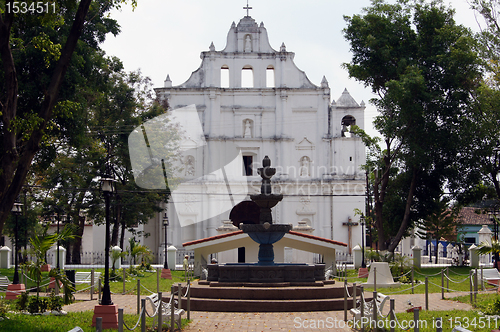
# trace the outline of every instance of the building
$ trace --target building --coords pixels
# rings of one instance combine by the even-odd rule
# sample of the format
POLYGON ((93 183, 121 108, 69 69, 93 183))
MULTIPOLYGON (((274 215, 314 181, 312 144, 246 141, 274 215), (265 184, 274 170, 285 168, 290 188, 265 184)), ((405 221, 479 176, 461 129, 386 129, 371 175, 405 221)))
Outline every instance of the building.
MULTIPOLYGON (((269 44, 267 31, 263 23, 258 24, 251 16, 244 16, 237 25, 233 22, 228 32, 226 47, 218 51, 212 42, 207 51, 201 52, 201 65, 186 82, 174 87, 168 75, 163 87, 155 89, 158 98, 168 100, 170 108, 197 115, 203 134, 184 137, 182 159, 183 168, 177 175, 187 181, 177 188, 166 208, 169 222, 167 243, 181 249, 183 243, 218 235, 217 229, 228 219, 231 208, 250 194, 259 192, 261 177, 256 173, 261 161, 267 154, 277 171, 273 179, 273 191, 284 195, 284 200, 273 209, 273 220, 311 229, 311 235, 350 244, 346 251, 361 243, 361 227, 354 213, 355 209, 364 210, 365 194, 365 174, 359 167, 365 163, 365 148, 360 138, 348 133, 351 125, 364 126, 364 103, 358 104, 345 89, 337 100, 332 100, 329 84, 325 77, 319 85, 312 83, 294 63, 294 53, 287 50, 284 43, 276 50, 269 44), (237 172, 224 171, 224 165, 235 163, 237 172)), ((162 251, 164 245, 163 214, 159 213, 143 230, 151 235, 144 243, 154 250, 162 251)))

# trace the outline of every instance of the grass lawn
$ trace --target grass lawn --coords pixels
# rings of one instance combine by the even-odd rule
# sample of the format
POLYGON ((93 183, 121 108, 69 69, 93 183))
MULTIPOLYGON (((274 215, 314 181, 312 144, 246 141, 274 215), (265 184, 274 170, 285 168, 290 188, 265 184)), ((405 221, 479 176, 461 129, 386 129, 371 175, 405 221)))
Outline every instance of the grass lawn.
MULTIPOLYGON (((415 282, 414 294, 421 294, 425 293, 425 278, 427 275, 428 281, 428 289, 429 293, 441 293, 441 268, 423 268, 414 272, 415 282), (421 283, 418 286, 417 283, 421 283)), ((444 281, 444 287, 450 288, 450 292, 457 291, 469 291, 470 289, 468 278, 470 269, 469 267, 449 267, 449 276, 448 287, 446 281, 446 275, 444 281)), ((405 276, 405 279, 410 283, 404 283, 402 282, 400 287, 384 288, 383 293, 387 295, 394 294, 411 294, 411 273, 405 276)), ((357 278, 357 270, 347 270, 347 280, 350 285, 355 282, 359 284, 366 282, 368 278, 357 278)), ((374 288, 366 287, 364 291, 372 292, 374 288)), ((336 278, 338 283, 340 279, 343 283, 343 278, 336 278)), ((484 285, 487 289, 492 288, 492 286, 484 285)), ((400 281, 399 278, 394 278, 394 281, 400 281)), ((480 271, 478 268, 478 275, 480 275, 480 271)))
MULTIPOLYGON (((441 316, 443 331, 452 331, 455 326, 461 326, 471 331, 486 332, 500 328, 500 318, 495 318, 494 314, 500 314, 500 296, 495 293, 478 294, 474 309, 467 311, 452 310, 448 311, 422 311, 419 313, 420 331, 425 332, 436 332, 436 318, 441 316)), ((413 319, 414 313, 399 313, 396 316, 402 327, 407 327, 413 319)), ((465 303, 470 303, 470 298, 468 295, 452 298, 465 303)), ((396 331, 403 331, 405 330, 397 326, 396 331)), ((413 327, 409 330, 413 331, 413 327)))
MULTIPOLYGON (((69 313, 65 316, 35 316, 20 314, 7 314, 8 319, 0 322, 0 331, 33 332, 66 332, 78 326, 86 332, 94 332, 96 327, 91 327, 93 312, 88 310, 87 312, 69 313)), ((132 329, 140 317, 136 315, 129 315, 125 314, 124 317, 125 324, 132 329)), ((148 331, 152 331, 153 319, 148 317, 147 316, 146 323, 148 331)), ((187 320, 183 318, 182 325, 185 326, 189 323, 187 320)), ((163 327, 165 332, 167 331, 167 327, 164 323, 163 327)), ((140 331, 140 322, 139 325, 135 331, 140 331)), ((116 330, 108 329, 103 331, 112 331, 116 332, 116 330)))
MULTIPOLYGON (((141 287, 141 294, 149 294, 152 292, 157 292, 157 276, 156 271, 152 272, 147 272, 139 271, 137 275, 130 275, 127 268, 127 276, 125 282, 125 288, 126 294, 133 295, 137 295, 137 280, 140 279, 141 287)), ((160 278, 159 283, 160 291, 165 293, 170 291, 172 284, 184 283, 184 271, 175 271, 171 270, 173 280, 160 278)), ((123 275, 122 270, 118 270, 116 279, 110 276, 110 288, 112 293, 122 294, 124 282, 122 280, 123 275)), ((12 282, 14 273, 14 268, 9 269, 0 269, 0 275, 8 277, 12 282)), ((76 286, 77 291, 85 289, 89 287, 89 284, 81 284, 76 286)), ((26 288, 36 287, 36 283, 32 281, 28 280, 26 288)), ((101 272, 101 280, 104 281, 104 269, 96 269, 95 272, 101 272)), ((90 269, 76 269, 76 271, 90 271, 90 269)), ((48 278, 48 273, 43 273, 44 280, 48 278)), ((5 296, 5 292, 0 292, 0 296, 5 296)), ((97 284, 95 288, 95 293, 97 293, 97 284)), ((85 292, 89 293, 89 288, 85 292)))
MULTIPOLYGON (((93 311, 86 312, 70 313, 65 316, 33 316, 21 314, 9 313, 5 314, 8 319, 0 322, 0 331, 33 332, 58 332, 56 331, 66 332, 77 326, 81 327, 85 331, 95 331, 95 327, 91 327, 93 311)), ((141 283, 141 294, 149 294, 157 291, 157 276, 156 272, 147 272, 139 271, 137 275, 127 275, 125 283, 125 289, 128 295, 137 295, 137 280, 140 279, 141 283)), ((172 285, 184 282, 184 271, 172 271, 172 280, 159 278, 160 291, 165 293, 170 291, 172 285)), ((110 288, 112 293, 122 294, 123 290, 124 281, 116 279, 110 282, 110 288)), ((124 315, 125 322, 131 329, 139 319, 139 315, 128 315, 124 315)), ((6 276, 12 281, 15 269, 11 269, 0 269, 0 275, 6 276)), ((0 300, 0 315, 3 307, 10 311, 11 301, 0 300)), ((152 318, 147 317, 146 323, 149 332, 154 323, 152 318)), ((36 287, 36 283, 28 280, 26 288, 36 287)), ((90 286, 86 284, 77 285, 77 290, 81 290, 90 286)), ((104 269, 96 269, 97 272, 101 272, 101 279, 104 280, 104 269)), ((184 327, 189 323, 187 319, 183 319, 182 323, 184 327)), ((90 269, 77 269, 77 271, 90 271, 90 269)), ((118 274, 121 278, 123 275, 121 269, 118 274)), ((48 278, 48 273, 43 273, 44 278, 48 278)), ((5 292, 0 292, 1 297, 5 297, 5 292)), ((36 295, 35 289, 29 294, 36 295)), ((140 326, 135 330, 140 332, 140 326)), ((167 331, 166 324, 163 329, 167 331)), ((107 331, 117 331, 115 330, 104 330, 107 331)), ((87 294, 90 290, 86 290, 87 294)))

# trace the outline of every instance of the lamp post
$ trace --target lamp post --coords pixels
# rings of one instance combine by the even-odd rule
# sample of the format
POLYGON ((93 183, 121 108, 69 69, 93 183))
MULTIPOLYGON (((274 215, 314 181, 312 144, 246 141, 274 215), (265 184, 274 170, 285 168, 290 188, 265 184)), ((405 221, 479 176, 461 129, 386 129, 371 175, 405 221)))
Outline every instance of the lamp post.
MULTIPOLYGON (((492 223, 493 221, 494 227, 494 241, 498 241, 498 225, 497 214, 498 212, 495 206, 488 211, 489 218, 492 223)), ((498 251, 497 253, 496 251, 494 254, 494 265, 498 270, 499 255, 498 251)))
POLYGON ((110 197, 114 191, 114 180, 110 175, 105 175, 101 180, 101 189, 104 195, 105 201, 105 219, 106 223, 105 236, 105 276, 104 280, 103 293, 100 305, 112 305, 111 295, 109 283, 109 259, 110 255, 109 250, 110 221, 110 197))
POLYGON ((22 212, 22 204, 18 202, 15 202, 13 206, 11 211, 15 216, 15 226, 14 230, 15 246, 15 270, 13 280, 13 284, 19 284, 18 262, 18 217, 22 212))
POLYGON ((167 241, 167 228, 169 224, 168 216, 166 211, 164 214, 163 220, 163 224, 165 231, 165 248, 164 269, 168 269, 168 263, 167 246, 168 246, 167 241))
MULTIPOLYGON (((59 226, 61 221, 65 222, 66 220, 66 215, 60 215, 58 212, 56 216, 55 216, 57 220, 57 234, 59 238, 60 229, 59 226)), ((57 257, 56 258, 56 267, 59 271, 60 267, 60 253, 59 255, 60 245, 59 239, 58 237, 57 244, 56 253, 57 257)))
POLYGON ((365 223, 365 219, 364 214, 361 214, 360 219, 360 223, 362 227, 362 261, 361 266, 362 268, 366 268, 365 257, 365 233, 364 229, 365 223))

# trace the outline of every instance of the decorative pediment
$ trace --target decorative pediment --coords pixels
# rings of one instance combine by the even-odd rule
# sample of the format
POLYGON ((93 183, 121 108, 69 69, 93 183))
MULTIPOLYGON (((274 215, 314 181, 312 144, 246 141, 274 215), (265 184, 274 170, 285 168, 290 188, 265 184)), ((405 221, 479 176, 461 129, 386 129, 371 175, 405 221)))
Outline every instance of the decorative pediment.
POLYGON ((314 150, 315 148, 314 144, 309 140, 308 141, 307 137, 304 137, 304 139, 296 145, 296 149, 299 150, 314 150))

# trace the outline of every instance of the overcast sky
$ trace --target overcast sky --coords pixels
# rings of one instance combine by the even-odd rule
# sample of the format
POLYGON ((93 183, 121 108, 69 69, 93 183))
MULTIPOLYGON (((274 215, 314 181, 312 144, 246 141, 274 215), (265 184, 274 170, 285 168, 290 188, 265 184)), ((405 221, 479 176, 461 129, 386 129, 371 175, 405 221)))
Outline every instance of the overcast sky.
MULTIPOLYGON (((157 0, 138 1, 138 6, 133 13, 131 6, 124 6, 122 10, 113 12, 112 17, 118 20, 123 30, 117 37, 109 36, 103 47, 107 54, 117 56, 122 60, 127 71, 141 69, 143 75, 151 77, 155 87, 161 87, 168 73, 174 86, 184 82, 201 65, 200 52, 208 50, 212 41, 218 52, 225 47, 227 34, 233 21, 237 24, 245 14, 246 0, 191 0, 187 1, 157 0)), ((349 46, 341 31, 347 26, 342 16, 362 13, 361 9, 369 5, 370 0, 249 0, 250 14, 258 23, 263 22, 267 30, 271 46, 277 51, 283 41, 288 51, 295 52, 295 62, 299 69, 303 70, 314 84, 319 85, 324 75, 329 82, 332 97, 337 101, 345 87, 359 104, 363 99, 367 105, 365 122, 368 126, 377 110, 367 102, 373 97, 370 90, 353 79, 349 79, 346 70, 342 69, 341 64, 351 61, 349 46)), ((473 13, 465 0, 454 0, 453 5, 457 12, 456 19, 458 23, 477 29, 473 13)), ((375 134, 373 130, 367 127, 368 133, 375 134)))

